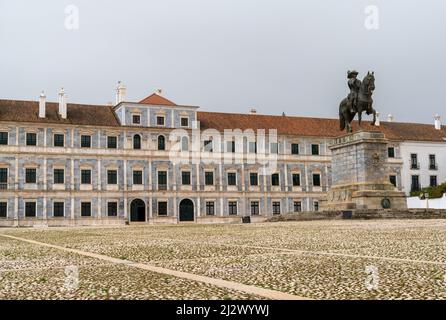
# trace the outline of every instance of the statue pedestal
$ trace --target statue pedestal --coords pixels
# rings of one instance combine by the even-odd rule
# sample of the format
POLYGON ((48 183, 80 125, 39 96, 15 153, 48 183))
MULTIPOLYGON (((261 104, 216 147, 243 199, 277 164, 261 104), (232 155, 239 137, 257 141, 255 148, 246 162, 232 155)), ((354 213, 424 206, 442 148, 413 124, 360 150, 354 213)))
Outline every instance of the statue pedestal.
POLYGON ((391 184, 389 178, 389 170, 387 162, 387 141, 382 132, 364 131, 361 131, 336 138, 333 144, 329 146, 332 153, 332 186, 327 195, 327 200, 323 206, 324 210, 381 209, 406 209, 407 207, 405 194, 391 184))

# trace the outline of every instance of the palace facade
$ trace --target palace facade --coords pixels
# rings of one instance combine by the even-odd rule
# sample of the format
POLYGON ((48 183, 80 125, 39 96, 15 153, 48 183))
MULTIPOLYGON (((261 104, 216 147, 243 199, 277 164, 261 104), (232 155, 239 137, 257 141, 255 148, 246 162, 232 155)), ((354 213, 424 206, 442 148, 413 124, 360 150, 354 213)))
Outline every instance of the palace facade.
MULTIPOLYGON (((340 135, 338 119, 332 119, 260 115, 253 110, 246 114, 235 114, 199 111, 197 106, 177 105, 157 92, 138 102, 125 102, 125 86, 118 85, 116 105, 86 105, 67 103, 65 92, 61 90, 58 103, 47 102, 43 92, 38 101, 0 100, 0 226, 20 226, 43 225, 55 226, 135 223, 220 222, 240 222, 243 216, 250 216, 253 221, 261 221, 272 215, 291 212, 318 211, 330 185, 331 159, 329 145, 333 138, 340 135)), ((365 122, 363 129, 382 131, 389 140, 388 161, 391 167, 389 178, 399 189, 407 192, 446 181, 446 130, 437 116, 434 124, 415 124, 379 121, 375 127, 365 122)))

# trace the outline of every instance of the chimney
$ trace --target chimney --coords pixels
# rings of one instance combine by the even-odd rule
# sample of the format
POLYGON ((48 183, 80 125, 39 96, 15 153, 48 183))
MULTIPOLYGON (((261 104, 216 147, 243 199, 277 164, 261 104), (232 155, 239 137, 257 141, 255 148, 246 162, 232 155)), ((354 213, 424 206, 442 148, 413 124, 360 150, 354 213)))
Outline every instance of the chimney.
POLYGON ((122 83, 121 81, 118 81, 118 85, 116 91, 116 105, 124 101, 125 99, 126 92, 126 88, 122 83))
POLYGON ((434 118, 435 119, 434 126, 435 124, 435 129, 437 130, 441 130, 441 118, 437 113, 434 118))
POLYGON ((252 114, 257 114, 257 110, 254 108, 250 108, 249 113, 252 114))
POLYGON ((161 96, 162 92, 162 89, 157 89, 155 92, 156 94, 161 96))
POLYGON ((376 117, 375 126, 380 126, 380 117, 379 119, 380 113, 378 112, 376 112, 376 117))
POLYGON ((63 120, 67 118, 67 110, 66 95, 63 87, 62 87, 59 93, 59 113, 63 120))
POLYGON ((39 98, 39 118, 45 118, 46 114, 46 97, 44 91, 42 91, 39 98))
POLYGON ((393 122, 394 120, 394 118, 392 114, 389 114, 388 117, 388 122, 393 122))

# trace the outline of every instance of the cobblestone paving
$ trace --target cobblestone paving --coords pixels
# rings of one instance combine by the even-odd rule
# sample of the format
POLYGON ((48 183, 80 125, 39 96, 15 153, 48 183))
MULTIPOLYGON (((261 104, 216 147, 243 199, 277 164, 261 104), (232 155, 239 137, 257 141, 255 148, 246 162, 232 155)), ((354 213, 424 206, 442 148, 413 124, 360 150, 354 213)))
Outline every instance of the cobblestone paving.
MULTIPOLYGON (((68 229, 41 229, 0 230, 3 233, 102 254, 117 258, 150 264, 171 269, 228 280, 317 299, 446 299, 446 220, 379 220, 374 221, 327 221, 272 223, 245 225, 195 225, 68 229), (393 258, 396 260, 386 260, 382 258, 393 258), (371 274, 369 268, 376 270, 371 274)), ((61 268, 65 263, 74 264, 108 286, 109 282, 132 283, 132 274, 115 265, 93 267, 88 260, 73 256, 58 255, 52 260, 45 257, 46 249, 23 248, 17 251, 0 248, 0 270, 27 268, 37 265, 44 269, 47 262, 41 260, 51 260, 54 268, 61 268), (8 258, 8 254, 17 254, 16 262, 8 258)), ((244 298, 244 294, 224 292, 211 286, 201 297, 210 298, 229 295, 233 298, 244 298)), ((138 279, 135 283, 159 286, 158 278, 149 273, 145 282, 144 271, 132 271, 138 279)), ((174 299, 175 291, 159 289, 157 295, 174 299)), ((137 298, 152 298, 156 295, 142 293, 141 288, 133 295, 137 298)), ((22 270, 23 279, 41 276, 28 271, 22 270)), ((14 281, 4 277, 15 272, 1 272, 3 282, 14 281)), ((181 283, 176 283, 179 296, 183 296, 181 283)), ((122 294, 115 297, 131 297, 131 288, 127 287, 129 296, 122 294)), ((85 289, 83 297, 88 297, 89 289, 85 289)), ((93 279, 89 286, 96 285, 93 279)))

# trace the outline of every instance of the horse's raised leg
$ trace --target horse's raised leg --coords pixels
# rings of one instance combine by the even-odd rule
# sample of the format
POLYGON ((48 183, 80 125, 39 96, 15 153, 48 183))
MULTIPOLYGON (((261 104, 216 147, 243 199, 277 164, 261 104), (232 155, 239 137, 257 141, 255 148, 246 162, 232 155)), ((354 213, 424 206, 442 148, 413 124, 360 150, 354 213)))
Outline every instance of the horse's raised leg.
POLYGON ((373 111, 373 119, 371 123, 372 126, 374 126, 376 122, 376 110, 372 109, 373 111))
POLYGON ((362 110, 358 110, 358 125, 361 126, 362 116, 362 110))

